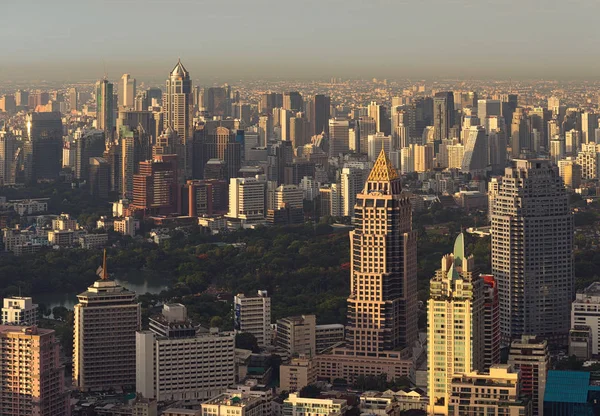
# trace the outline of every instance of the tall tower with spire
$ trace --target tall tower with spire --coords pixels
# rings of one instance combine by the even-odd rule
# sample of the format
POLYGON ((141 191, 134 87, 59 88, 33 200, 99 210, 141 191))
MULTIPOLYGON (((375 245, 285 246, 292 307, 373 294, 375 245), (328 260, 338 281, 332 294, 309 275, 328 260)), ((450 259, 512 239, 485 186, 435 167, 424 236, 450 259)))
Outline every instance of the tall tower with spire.
POLYGON ((351 252, 351 277, 345 347, 332 351, 332 355, 318 356, 319 376, 352 380, 358 376, 385 373, 389 379, 412 375, 411 348, 417 339, 417 234, 412 229, 412 211, 409 199, 402 194, 401 180, 383 150, 375 163, 362 192, 356 196, 356 204, 354 210, 354 230, 350 232, 351 252))
POLYGON ((98 278, 88 290, 78 295, 78 303, 74 308, 74 333, 73 376, 75 385, 80 391, 119 389, 135 387, 136 377, 136 333, 141 327, 141 306, 136 300, 136 294, 126 289, 110 278, 108 271, 105 251, 102 266, 97 269, 98 278))
POLYGON ((178 62, 170 73, 166 83, 166 91, 164 95, 163 102, 164 124, 162 129, 166 130, 170 127, 177 133, 178 139, 177 152, 178 156, 178 166, 180 166, 183 172, 182 179, 191 177, 192 173, 192 149, 193 127, 193 99, 191 79, 188 72, 179 59, 178 62))
POLYGON ((466 256, 463 232, 455 240, 453 253, 444 256, 434 278, 430 282, 430 297, 428 301, 428 394, 430 398, 430 414, 443 415, 448 414, 448 405, 453 377, 475 371, 482 371, 484 366, 484 301, 485 297, 483 281, 475 271, 473 256, 466 256))

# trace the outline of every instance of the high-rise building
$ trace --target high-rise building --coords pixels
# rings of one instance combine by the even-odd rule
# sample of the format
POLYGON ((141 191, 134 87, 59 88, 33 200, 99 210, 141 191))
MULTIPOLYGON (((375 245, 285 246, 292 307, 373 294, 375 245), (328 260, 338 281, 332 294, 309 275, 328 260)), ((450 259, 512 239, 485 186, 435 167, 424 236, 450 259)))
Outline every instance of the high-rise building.
POLYGON ((295 355, 300 354, 311 357, 316 355, 316 319, 315 315, 303 315, 284 318, 277 320, 277 330, 275 340, 275 346, 283 352, 286 358, 290 358, 295 355))
POLYGON ((228 209, 228 189, 229 183, 225 180, 188 180, 182 189, 182 214, 190 216, 217 215, 221 215, 226 213, 228 209))
POLYGON ((576 294, 576 297, 572 304, 571 315, 571 328, 583 325, 588 326, 591 330, 591 336, 592 354, 597 356, 600 352, 600 282, 595 282, 576 294))
POLYGON ((380 132, 389 135, 390 133, 390 123, 387 117, 386 108, 382 105, 378 104, 374 101, 372 101, 367 108, 368 108, 368 117, 372 118, 375 122, 376 132, 380 132))
MULTIPOLYGON (((600 176, 600 145, 593 143, 587 143, 582 145, 582 150, 577 154, 576 163, 581 166, 581 175, 582 179, 598 179, 600 176)), ((562 157, 554 162, 558 164, 562 157)))
POLYGON ((511 155, 513 159, 519 158, 524 151, 531 150, 531 127, 530 120, 523 108, 520 107, 515 109, 512 117, 511 132, 511 155))
POLYGON ((462 163, 462 171, 471 173, 472 174, 480 174, 484 172, 488 165, 488 148, 486 131, 483 127, 479 126, 475 127, 471 127, 467 132, 467 134, 462 163))
POLYGON ((302 398, 298 393, 291 393, 284 402, 282 408, 282 414, 286 416, 301 416, 305 414, 309 414, 312 416, 345 416, 348 408, 347 400, 343 399, 336 399, 302 398))
POLYGON ((2 359, 0 365, 3 381, 3 386, 0 390, 0 407, 2 415, 13 416, 29 415, 44 416, 67 416, 71 414, 69 392, 65 389, 64 374, 64 368, 61 364, 60 347, 53 330, 39 328, 35 326, 25 326, 4 325, 0 327, 0 352, 2 359))
POLYGON ((89 188, 90 194, 98 198, 106 199, 108 198, 110 178, 110 167, 106 159, 99 157, 92 157, 88 159, 89 169, 89 188))
POLYGON ((430 295, 427 308, 428 320, 428 392, 430 399, 430 410, 437 415, 448 414, 449 399, 452 392, 452 379, 458 375, 483 370, 484 364, 485 331, 484 324, 484 289, 483 280, 476 274, 473 256, 466 256, 463 233, 456 238, 453 253, 443 256, 441 266, 430 283, 430 295))
POLYGON ((477 115, 480 120, 481 125, 485 127, 487 117, 492 116, 501 116, 501 104, 500 100, 495 100, 485 99, 483 100, 478 100, 477 105, 477 115))
POLYGON ((110 140, 113 136, 113 131, 115 127, 114 112, 114 103, 113 84, 109 82, 105 77, 104 79, 96 82, 96 103, 97 107, 96 114, 96 128, 104 131, 106 140, 110 140))
POLYGON ((89 171, 90 163, 89 159, 93 157, 102 157, 106 148, 104 131, 95 129, 93 130, 84 131, 82 135, 75 141, 75 159, 74 176, 81 181, 85 181, 89 179, 89 171))
POLYGON ((329 119, 329 153, 330 157, 337 157, 341 154, 348 153, 349 149, 349 120, 333 119, 329 119))
POLYGON ((296 91, 286 92, 283 95, 283 103, 282 107, 287 110, 294 112, 299 112, 303 111, 304 107, 304 103, 302 95, 296 91))
POLYGON ((522 394, 532 399, 532 415, 537 416, 543 415, 544 397, 547 375, 550 368, 550 359, 547 341, 531 335, 523 335, 520 339, 516 339, 511 343, 508 360, 508 364, 521 372, 522 394))
POLYGON ((369 160, 375 161, 382 150, 389 156, 392 149, 392 136, 387 136, 381 132, 377 132, 376 134, 368 136, 368 150, 367 152, 369 160))
POLYGON ((227 217, 249 223, 264 221, 266 211, 265 202, 265 189, 266 183, 262 178, 231 178, 229 186, 229 210, 227 217))
POLYGON ((177 155, 158 155, 152 160, 144 161, 139 163, 139 173, 133 175, 133 202, 132 207, 143 211, 150 214, 156 214, 165 215, 180 212, 179 184, 178 180, 177 155))
POLYGON ((599 115, 592 112, 586 111, 581 114, 582 141, 584 143, 596 142, 595 137, 595 130, 599 127, 598 120, 599 115))
POLYGON ((177 134, 179 141, 178 145, 179 167, 182 171, 185 178, 192 177, 192 162, 193 116, 192 112, 193 106, 192 86, 189 73, 179 60, 166 81, 166 90, 163 100, 163 112, 164 116, 163 123, 163 129, 172 128, 177 134))
POLYGON ((134 108, 136 93, 136 80, 129 75, 131 74, 123 74, 120 81, 119 88, 119 106, 133 109, 134 108))
POLYGON ((237 333, 249 333, 255 336, 260 347, 264 347, 271 344, 271 300, 266 291, 260 289, 256 296, 246 296, 243 294, 239 294, 234 297, 234 328, 237 333))
POLYGON ((572 157, 567 158, 558 161, 558 166, 561 177, 566 187, 572 190, 580 187, 582 178, 582 167, 577 163, 576 159, 572 157))
POLYGON ((12 133, 0 130, 0 186, 13 185, 17 182, 18 152, 17 139, 12 133))
POLYGON ((235 382, 235 362, 234 358, 235 336, 232 332, 219 333, 217 328, 212 328, 210 332, 200 332, 197 326, 187 316, 187 310, 183 304, 164 304, 162 314, 149 318, 149 330, 139 331, 135 333, 136 353, 134 359, 136 370, 136 391, 141 392, 144 397, 164 401, 169 400, 184 401, 190 404, 198 404, 222 393, 235 382))
MULTIPOLYGON (((574 129, 565 132, 565 154, 568 155, 573 156, 578 154, 582 147, 582 140, 581 131, 574 129)), ((592 141, 591 143, 596 143, 592 141)))
MULTIPOLYGON (((433 99, 433 120, 435 143, 441 143, 442 139, 452 138, 450 135, 450 128, 455 124, 454 107, 454 97, 453 92, 438 92, 433 99)), ((437 145, 436 147, 436 154, 437 152, 437 145)))
POLYGON ((25 146, 26 180, 57 180, 62 166, 63 130, 61 115, 59 112, 46 112, 44 113, 31 113, 27 115, 28 141, 29 146, 25 146))
POLYGON ((77 89, 73 87, 69 89, 68 95, 69 99, 69 107, 71 111, 79 111, 79 100, 78 93, 77 89))
POLYGON ((356 204, 356 196, 364 189, 364 185, 370 172, 358 166, 355 167, 346 167, 342 169, 340 178, 342 197, 342 215, 348 217, 354 217, 354 208, 356 204))
POLYGON ((306 386, 317 382, 317 372, 313 361, 311 358, 303 356, 298 358, 292 358, 289 363, 280 365, 280 387, 282 391, 295 392, 302 390, 306 386))
POLYGON ((136 382, 136 331, 141 330, 141 306, 136 300, 136 294, 128 290, 109 278, 105 254, 103 266, 98 271, 100 279, 95 281, 86 291, 78 295, 79 303, 74 306, 74 333, 73 374, 74 384, 80 391, 119 389, 134 387, 136 382))
POLYGON ((309 119, 310 123, 310 132, 309 136, 321 134, 322 132, 329 133, 330 108, 331 104, 330 97, 324 95, 319 94, 315 95, 310 103, 310 115, 309 119))
POLYGON ((383 373, 390 379, 409 373, 412 365, 408 361, 410 347, 417 338, 417 284, 416 231, 412 230, 412 210, 409 198, 403 195, 400 178, 385 153, 381 152, 369 176, 361 194, 357 195, 354 221, 355 229, 350 232, 351 250, 351 291, 348 300, 348 315, 346 331, 346 344, 344 348, 334 349, 331 354, 319 356, 319 375, 323 377, 352 379, 360 375, 383 373))
POLYGON ((27 108, 28 106, 29 96, 29 92, 21 90, 17 90, 15 94, 15 100, 17 107, 23 108, 27 108))
POLYGON ((498 284, 500 303, 501 331, 505 340, 509 341, 525 334, 534 334, 550 338, 555 342, 565 341, 569 330, 570 305, 573 297, 574 276, 573 263, 573 218, 569 205, 568 196, 557 168, 549 160, 533 159, 529 160, 514 160, 506 170, 493 206, 491 225, 492 245, 492 273, 498 284))
POLYGON ((497 283, 492 275, 481 275, 484 285, 484 345, 483 349, 484 353, 484 370, 488 371, 491 366, 500 362, 500 343, 501 337, 500 326, 499 303, 497 283))
POLYGON ((410 147, 413 155, 414 167, 414 172, 427 172, 432 170, 434 166, 434 148, 433 144, 421 145, 417 145, 411 144, 410 147))
POLYGON ((9 324, 14 325, 31 325, 29 326, 37 325, 38 319, 38 305, 34 304, 31 297, 16 297, 3 298, 2 318, 1 323, 5 325, 9 324))

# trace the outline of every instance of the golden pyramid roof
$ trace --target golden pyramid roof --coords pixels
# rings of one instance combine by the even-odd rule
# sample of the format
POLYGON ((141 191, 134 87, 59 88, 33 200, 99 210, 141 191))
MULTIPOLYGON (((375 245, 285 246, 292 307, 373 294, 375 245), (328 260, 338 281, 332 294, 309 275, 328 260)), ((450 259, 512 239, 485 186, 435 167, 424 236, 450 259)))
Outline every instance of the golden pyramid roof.
POLYGON ((368 177, 367 181, 391 181, 399 178, 397 171, 395 170, 387 156, 383 148, 382 149, 368 177))

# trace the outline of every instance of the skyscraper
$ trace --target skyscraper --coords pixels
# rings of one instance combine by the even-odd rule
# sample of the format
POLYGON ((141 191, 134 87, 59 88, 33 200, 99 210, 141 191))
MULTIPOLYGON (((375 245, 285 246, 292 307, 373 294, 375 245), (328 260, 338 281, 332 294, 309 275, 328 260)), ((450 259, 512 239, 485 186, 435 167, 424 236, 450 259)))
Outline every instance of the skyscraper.
POLYGON ((63 129, 61 114, 57 112, 48 112, 46 113, 31 113, 27 115, 27 126, 29 133, 29 144, 26 148, 26 167, 30 174, 26 180, 56 180, 62 167, 63 129))
POLYGON ((303 98, 300 93, 296 91, 286 92, 283 95, 283 108, 290 111, 295 112, 299 112, 303 111, 304 105, 303 98))
POLYGON ((492 238, 492 273, 498 284, 500 303, 501 331, 506 342, 526 334, 534 334, 548 338, 555 342, 565 341, 569 330, 570 305, 574 295, 573 252, 573 219, 566 191, 557 168, 548 160, 514 160, 506 170, 492 208, 491 230, 492 238))
POLYGON ((107 141, 111 139, 113 134, 113 130, 115 126, 114 113, 114 109, 113 84, 109 82, 105 77, 104 79, 96 82, 96 100, 97 108, 96 112, 97 128, 105 132, 105 137, 107 141))
POLYGON ((133 206, 147 213, 165 215, 179 212, 180 205, 177 160, 177 155, 156 155, 153 160, 144 161, 139 163, 139 173, 133 175, 133 206))
POLYGON ((70 416, 70 393, 65 389, 64 374, 64 368, 61 364, 60 353, 60 347, 53 330, 37 328, 36 326, 26 326, 0 325, 0 353, 2 357, 0 368, 3 380, 3 386, 0 390, 0 409, 2 415, 70 416))
POLYGON ((163 129, 172 128, 177 134, 181 145, 178 152, 178 162, 179 166, 186 178, 191 177, 192 173, 192 159, 193 117, 192 118, 193 100, 191 80, 188 72, 179 60, 166 81, 166 92, 163 99, 164 124, 163 129))
POLYGON ((416 255, 417 233, 412 230, 412 210, 409 198, 401 194, 402 188, 399 176, 383 150, 373 167, 362 192, 356 198, 354 223, 355 229, 350 232, 351 252, 351 276, 345 348, 336 349, 329 355, 318 356, 319 375, 323 377, 352 379, 360 375, 386 373, 389 379, 408 374, 411 368, 409 347, 417 340, 417 259, 416 255))
POLYGON ((310 104, 311 104, 310 124, 311 128, 309 136, 321 134, 322 132, 329 133, 330 104, 330 97, 328 96, 316 94, 310 104))
POLYGON ((14 185, 17 179, 16 175, 17 161, 16 159, 17 155, 17 141, 15 136, 9 132, 4 131, 0 131, 0 185, 14 185))
POLYGON ((428 319, 428 392, 430 399, 430 409, 435 415, 447 414, 452 381, 453 377, 475 371, 482 371, 484 366, 484 288, 482 279, 476 274, 473 255, 467 256, 465 251, 464 236, 461 232, 455 241, 453 253, 442 257, 442 265, 430 283, 430 296, 427 309, 428 319))
POLYGON ((119 389, 135 386, 136 378, 135 358, 136 354, 136 331, 140 331, 141 321, 141 306, 136 301, 136 294, 128 290, 109 278, 105 254, 103 266, 98 271, 100 279, 95 281, 86 291, 78 295, 78 303, 74 308, 74 331, 73 376, 75 386, 81 391, 119 389))
POLYGON ((130 74, 123 74, 120 81, 119 88, 119 107, 125 107, 133 109, 134 108, 136 92, 136 82, 135 78, 131 78, 130 74))
POLYGON ((341 154, 348 153, 349 147, 349 120, 333 119, 329 119, 329 131, 330 135, 329 140, 329 153, 330 157, 337 157, 341 154))
POLYGON ((438 147, 442 139, 453 138, 449 137, 450 133, 450 129, 454 124, 454 97, 453 92, 438 92, 433 99, 433 120, 435 143, 437 143, 435 147, 435 153, 437 153, 438 147))
POLYGON ((79 101, 78 92, 76 88, 70 88, 69 91, 68 95, 69 99, 69 107, 71 111, 78 111, 79 109, 79 101))
POLYGON ((268 295, 267 291, 259 290, 256 296, 246 296, 242 293, 238 294, 234 297, 234 328, 237 333, 249 333, 254 335, 259 346, 264 347, 271 344, 271 299, 268 295))
POLYGON ((462 171, 472 173, 472 174, 483 173, 488 165, 488 151, 487 136, 484 128, 480 126, 472 127, 468 130, 464 150, 464 154, 462 164, 462 171))

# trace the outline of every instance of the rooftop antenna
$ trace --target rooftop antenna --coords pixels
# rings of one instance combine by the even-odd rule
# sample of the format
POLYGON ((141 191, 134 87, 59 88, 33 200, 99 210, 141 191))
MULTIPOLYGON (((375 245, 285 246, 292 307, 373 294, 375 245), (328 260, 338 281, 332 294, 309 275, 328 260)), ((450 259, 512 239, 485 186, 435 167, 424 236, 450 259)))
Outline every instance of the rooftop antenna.
POLYGON ((107 261, 106 253, 106 249, 104 249, 103 258, 103 263, 102 267, 101 276, 100 276, 102 280, 108 280, 107 261))
POLYGON ((107 74, 105 61, 103 58, 104 77, 104 78, 102 79, 107 80, 107 74))

